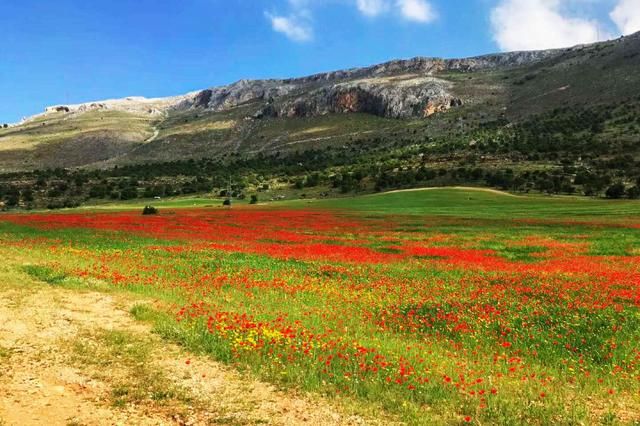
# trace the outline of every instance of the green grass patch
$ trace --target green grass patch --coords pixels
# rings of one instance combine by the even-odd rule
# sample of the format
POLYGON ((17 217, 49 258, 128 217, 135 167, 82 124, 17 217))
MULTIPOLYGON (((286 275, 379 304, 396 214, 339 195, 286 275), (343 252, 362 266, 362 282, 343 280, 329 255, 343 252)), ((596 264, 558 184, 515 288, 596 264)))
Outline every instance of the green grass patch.
POLYGON ((38 280, 52 285, 56 285, 61 284, 67 279, 67 275, 51 268, 46 266, 34 265, 26 265, 21 269, 25 272, 32 277, 38 280))
MULTIPOLYGON (((498 220, 509 220, 514 218, 529 219, 592 220, 597 219, 607 221, 636 218, 640 223, 640 202, 627 200, 615 201, 573 197, 532 196, 515 196, 497 191, 478 189, 436 188, 436 189, 404 191, 337 199, 315 201, 312 206, 322 208, 351 210, 366 214, 372 213, 453 217, 498 220)), ((287 203, 291 206, 304 205, 296 201, 287 203)))

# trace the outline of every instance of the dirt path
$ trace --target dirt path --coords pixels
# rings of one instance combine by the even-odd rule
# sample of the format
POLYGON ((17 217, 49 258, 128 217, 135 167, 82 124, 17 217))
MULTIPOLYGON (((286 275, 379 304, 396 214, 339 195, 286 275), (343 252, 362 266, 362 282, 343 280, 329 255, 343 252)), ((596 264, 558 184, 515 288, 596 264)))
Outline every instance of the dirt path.
POLYGON ((160 132, 159 128, 155 127, 153 128, 154 132, 152 136, 145 140, 145 143, 149 143, 154 141, 158 137, 160 132))
POLYGON ((16 281, 15 271, 9 275, 0 268, 0 425, 101 425, 230 424, 327 425, 371 423, 360 417, 346 414, 324 400, 297 395, 286 394, 269 385, 246 377, 206 357, 194 356, 152 334, 147 326, 134 320, 128 312, 134 303, 123 295, 64 289, 29 281, 30 277, 22 276, 26 285, 5 284, 10 280, 16 281))

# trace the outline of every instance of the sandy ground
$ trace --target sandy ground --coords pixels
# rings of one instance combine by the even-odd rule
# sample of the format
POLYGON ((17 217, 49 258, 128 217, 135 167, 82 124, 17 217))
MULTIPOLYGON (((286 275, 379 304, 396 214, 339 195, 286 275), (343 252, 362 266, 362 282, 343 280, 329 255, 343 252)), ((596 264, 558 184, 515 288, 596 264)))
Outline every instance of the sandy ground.
MULTIPOLYGON (((239 424, 316 425, 371 424, 361 417, 347 414, 323 399, 282 392, 269 385, 247 377, 206 357, 192 355, 154 335, 146 325, 133 319, 129 312, 133 302, 120 295, 62 289, 43 284, 24 286, 4 284, 0 273, 0 425, 96 425, 239 424), (108 371, 78 362, 71 354, 73 343, 104 331, 121 331, 151 343, 153 356, 146 361, 175 385, 187 390, 194 402, 180 408, 157 406, 153 402, 115 406, 110 401, 114 384, 108 371)), ((127 366, 121 366, 115 361, 113 376, 127 377, 127 366)))

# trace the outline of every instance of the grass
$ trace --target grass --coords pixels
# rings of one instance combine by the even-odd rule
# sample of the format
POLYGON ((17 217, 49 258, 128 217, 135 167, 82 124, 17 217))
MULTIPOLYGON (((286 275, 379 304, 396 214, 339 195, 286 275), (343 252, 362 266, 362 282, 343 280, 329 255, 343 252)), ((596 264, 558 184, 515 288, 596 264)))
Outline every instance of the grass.
MULTIPOLYGON (((317 208, 321 209, 355 211, 363 214, 386 215, 421 215, 476 219, 519 219, 582 220, 601 219, 606 221, 625 220, 635 217, 640 218, 640 202, 635 200, 607 200, 582 197, 515 194, 479 188, 445 188, 428 188, 355 196, 346 196, 328 199, 289 199, 285 201, 271 202, 261 199, 259 208, 266 206, 277 208, 317 208)), ((135 200, 89 204, 76 209, 66 209, 62 211, 71 212, 81 210, 140 210, 148 204, 163 209, 205 207, 221 209, 223 200, 216 197, 184 196, 164 198, 160 200, 135 200)), ((235 206, 249 207, 249 199, 233 201, 235 206)), ((298 194, 289 194, 293 197, 298 194)))
MULTIPOLYGON (((152 205, 158 208, 163 208, 167 209, 180 208, 206 207, 215 208, 223 208, 222 204, 223 199, 214 196, 208 197, 199 197, 187 196, 185 197, 171 197, 158 200, 154 199, 144 200, 136 200, 113 202, 108 202, 91 205, 91 204, 81 207, 81 209, 88 210, 118 210, 141 209, 147 205, 152 205)), ((234 200, 234 205, 239 205, 244 206, 249 204, 249 200, 234 200)))
POLYGON ((229 363, 233 361, 233 357, 230 350, 219 344, 214 337, 210 335, 202 324, 197 325, 176 323, 175 318, 163 311, 153 308, 146 304, 136 305, 131 309, 131 314, 138 320, 146 322, 152 325, 154 332, 166 340, 180 345, 186 349, 194 353, 207 354, 219 361, 229 363))
POLYGON ((34 265, 27 265, 23 267, 24 272, 25 272, 34 278, 40 281, 53 285, 61 284, 66 280, 67 276, 66 274, 58 272, 51 268, 46 266, 34 265))
MULTIPOLYGON (((78 281, 102 280, 113 291, 131 292, 162 302, 134 306, 132 316, 152 324, 157 334, 194 352, 205 354, 283 386, 353 399, 397 415, 410 424, 458 424, 468 417, 483 424, 525 424, 632 423, 640 403, 635 360, 640 316, 633 298, 640 244, 640 230, 632 227, 640 210, 637 203, 521 196, 466 189, 442 189, 381 194, 350 199, 316 201, 311 211, 292 201, 276 207, 241 208, 225 213, 203 208, 181 217, 180 208, 163 213, 138 231, 127 234, 95 229, 52 229, 0 224, 0 239, 31 260, 22 270, 43 283, 63 286, 78 281), (144 234, 153 225, 154 237, 144 234)), ((146 343, 124 334, 103 334, 83 337, 75 353, 105 371, 118 359, 128 365, 144 364, 149 354, 146 343)), ((112 395, 114 405, 179 398, 179 390, 164 387, 163 379, 140 367, 133 383, 124 380, 112 395), (156 391, 142 395, 137 384, 147 380, 156 391)), ((133 214, 135 224, 147 219, 133 214)))
MULTIPOLYGON (((313 207, 329 209, 342 209, 356 211, 366 214, 422 215, 477 219, 540 219, 561 220, 602 219, 607 221, 614 220, 626 220, 636 217, 640 220, 640 201, 621 200, 617 201, 592 199, 580 197, 558 197, 535 195, 523 195, 515 196, 497 191, 487 191, 480 189, 433 188, 434 189, 384 193, 358 197, 317 201, 313 203, 313 207)), ((291 203, 292 207, 298 203, 291 203)))

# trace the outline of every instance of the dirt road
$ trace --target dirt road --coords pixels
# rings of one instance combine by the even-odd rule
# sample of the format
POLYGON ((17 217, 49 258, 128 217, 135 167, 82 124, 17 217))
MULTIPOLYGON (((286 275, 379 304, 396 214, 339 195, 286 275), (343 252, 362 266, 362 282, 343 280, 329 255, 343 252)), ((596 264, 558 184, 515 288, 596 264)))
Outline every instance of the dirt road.
POLYGON ((264 424, 292 425, 302 424, 325 425, 372 423, 359 416, 351 415, 322 399, 282 392, 269 385, 243 375, 204 356, 194 356, 154 335, 148 327, 132 318, 129 311, 140 300, 129 300, 127 295, 64 289, 37 282, 15 271, 0 267, 0 425, 67 425, 264 424))

